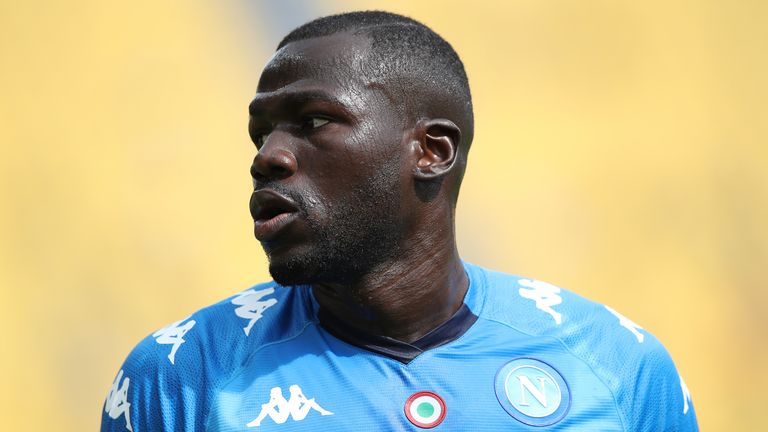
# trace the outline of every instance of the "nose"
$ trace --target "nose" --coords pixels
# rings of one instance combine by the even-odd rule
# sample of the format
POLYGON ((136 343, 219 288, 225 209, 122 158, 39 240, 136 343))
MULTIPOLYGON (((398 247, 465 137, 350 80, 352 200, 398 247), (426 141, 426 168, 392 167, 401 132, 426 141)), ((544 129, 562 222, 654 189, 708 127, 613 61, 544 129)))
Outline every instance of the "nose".
MULTIPOLYGON (((290 151, 284 147, 276 145, 273 143, 266 142, 258 152, 254 160, 250 170, 252 178, 256 181, 264 182, 284 179, 289 177, 296 173, 297 169, 297 161, 295 155, 290 151)), ((267 141, 273 141, 271 135, 267 141)))

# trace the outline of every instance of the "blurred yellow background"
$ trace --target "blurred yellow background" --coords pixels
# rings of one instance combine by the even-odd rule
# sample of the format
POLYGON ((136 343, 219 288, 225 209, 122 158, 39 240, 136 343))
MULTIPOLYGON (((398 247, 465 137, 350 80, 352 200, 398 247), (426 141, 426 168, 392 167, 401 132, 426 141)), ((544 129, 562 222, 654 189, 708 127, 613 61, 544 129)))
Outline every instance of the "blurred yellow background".
POLYGON ((252 185, 247 171, 254 153, 246 132, 247 108, 261 68, 284 33, 311 18, 343 10, 381 8, 414 16, 446 37, 465 60, 475 99, 477 132, 459 208, 459 242, 465 260, 552 282, 614 307, 658 336, 670 350, 691 391, 703 431, 768 431, 764 413, 768 386, 768 84, 768 2, 760 1, 471 1, 118 1, 0 1, 0 324, 0 430, 96 431, 109 385, 127 353, 145 334, 268 277, 265 258, 252 235, 247 203, 252 185))

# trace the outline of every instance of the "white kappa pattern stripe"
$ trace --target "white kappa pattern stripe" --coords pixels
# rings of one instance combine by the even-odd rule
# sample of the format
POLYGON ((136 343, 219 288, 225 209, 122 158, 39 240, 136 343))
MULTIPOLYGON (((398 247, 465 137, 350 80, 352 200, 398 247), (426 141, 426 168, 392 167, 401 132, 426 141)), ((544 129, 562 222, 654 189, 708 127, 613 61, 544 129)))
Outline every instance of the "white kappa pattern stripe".
POLYGON ((542 281, 530 279, 520 279, 517 283, 524 288, 517 290, 521 297, 535 301, 536 308, 549 314, 559 326, 562 322, 562 314, 553 309, 553 306, 559 305, 563 302, 562 298, 559 294, 561 289, 558 287, 542 281))
POLYGON ((240 307, 235 309, 235 314, 239 317, 244 318, 249 320, 248 324, 243 328, 245 335, 248 336, 254 324, 263 317, 263 312, 269 308, 277 304, 278 300, 273 298, 263 299, 266 296, 274 293, 275 289, 271 287, 260 290, 249 289, 237 295, 230 303, 240 307))
POLYGON ((632 332, 637 339, 638 343, 643 343, 644 341, 645 335, 638 330, 643 330, 643 328, 615 310, 610 307, 606 305, 605 308, 619 320, 619 324, 623 327, 627 329, 632 332))
POLYGON ((105 412, 111 419, 116 420, 121 416, 125 416, 125 426, 128 431, 133 431, 130 420, 130 408, 131 404, 128 401, 128 391, 130 383, 129 377, 125 376, 122 368, 118 373, 108 394, 105 404, 105 412))
POLYGON ((173 345, 170 352, 167 356, 171 364, 175 364, 175 356, 179 348, 185 341, 183 338, 186 333, 193 328, 196 323, 196 320, 189 320, 191 316, 171 324, 155 332, 153 336, 158 344, 169 344, 173 345), (188 321, 182 325, 183 321, 188 321))

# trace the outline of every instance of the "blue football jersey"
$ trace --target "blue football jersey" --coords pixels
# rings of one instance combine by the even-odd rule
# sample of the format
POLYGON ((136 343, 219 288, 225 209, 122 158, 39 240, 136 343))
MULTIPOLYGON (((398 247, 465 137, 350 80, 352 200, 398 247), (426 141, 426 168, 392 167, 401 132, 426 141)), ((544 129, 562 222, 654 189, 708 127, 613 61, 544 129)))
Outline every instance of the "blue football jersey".
POLYGON ((614 310, 544 282, 504 274, 465 264, 470 283, 463 306, 449 321, 410 345, 383 337, 360 334, 321 312, 309 286, 282 287, 274 282, 258 285, 152 333, 131 352, 115 379, 104 406, 101 431, 284 431, 415 431, 426 429, 453 431, 698 431, 690 394, 666 350, 651 334, 614 310))

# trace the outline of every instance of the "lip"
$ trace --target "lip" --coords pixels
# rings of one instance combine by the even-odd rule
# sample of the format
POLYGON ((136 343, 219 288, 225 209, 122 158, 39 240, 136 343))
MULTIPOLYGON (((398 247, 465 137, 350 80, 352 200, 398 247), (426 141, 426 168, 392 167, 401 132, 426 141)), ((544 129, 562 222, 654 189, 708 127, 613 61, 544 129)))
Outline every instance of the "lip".
POLYGON ((254 220, 254 233, 256 238, 262 242, 273 240, 283 229, 298 217, 298 207, 292 200, 273 190, 267 189, 262 189, 253 192, 250 201, 250 206, 251 214, 254 220))

